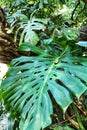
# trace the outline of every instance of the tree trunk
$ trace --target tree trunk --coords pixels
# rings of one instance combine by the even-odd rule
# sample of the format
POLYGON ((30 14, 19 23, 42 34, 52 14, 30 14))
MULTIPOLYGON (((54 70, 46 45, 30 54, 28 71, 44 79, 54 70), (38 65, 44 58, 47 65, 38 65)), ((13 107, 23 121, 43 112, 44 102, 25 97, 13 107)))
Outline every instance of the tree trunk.
POLYGON ((87 0, 82 0, 86 3, 87 3, 87 0))
POLYGON ((7 30, 8 26, 5 18, 5 14, 2 8, 0 6, 0 62, 3 63, 9 63, 12 59, 17 57, 21 55, 17 52, 16 43, 14 43, 13 36, 12 34, 8 34, 6 30, 7 30))
POLYGON ((82 27, 79 31, 80 31, 80 34, 78 38, 79 41, 87 41, 87 26, 82 27))

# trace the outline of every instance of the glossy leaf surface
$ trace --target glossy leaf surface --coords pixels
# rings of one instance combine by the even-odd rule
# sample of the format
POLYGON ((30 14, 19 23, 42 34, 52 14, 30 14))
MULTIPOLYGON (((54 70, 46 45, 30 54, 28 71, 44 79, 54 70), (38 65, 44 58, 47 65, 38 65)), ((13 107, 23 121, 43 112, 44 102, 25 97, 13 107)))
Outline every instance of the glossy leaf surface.
POLYGON ((86 85, 84 84, 87 80, 87 76, 85 72, 87 72, 87 59, 85 58, 81 58, 75 57, 69 54, 65 55, 61 56, 63 57, 38 56, 32 57, 22 57, 15 59, 11 62, 11 66, 7 74, 7 78, 2 82, 3 97, 5 102, 6 102, 6 106, 8 109, 12 106, 12 114, 18 114, 16 113, 15 112, 15 108, 20 114, 20 118, 21 116, 20 123, 20 129, 25 130, 39 130, 44 128, 50 125, 51 123, 51 114, 53 114, 53 108, 51 99, 50 94, 51 93, 58 104, 59 104, 65 114, 65 112, 69 105, 73 102, 73 98, 71 97, 76 96, 79 100, 79 98, 87 89, 86 85))

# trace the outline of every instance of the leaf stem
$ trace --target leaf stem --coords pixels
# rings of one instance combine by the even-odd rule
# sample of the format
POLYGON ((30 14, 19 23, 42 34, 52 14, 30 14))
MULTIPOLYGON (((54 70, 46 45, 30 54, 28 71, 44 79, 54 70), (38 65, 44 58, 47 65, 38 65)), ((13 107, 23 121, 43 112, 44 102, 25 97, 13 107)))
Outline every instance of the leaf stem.
POLYGON ((39 10, 39 8, 37 9, 35 9, 30 16, 30 22, 33 17, 34 13, 37 13, 35 12, 39 10))
POLYGON ((65 53, 69 47, 68 44, 64 49, 59 58, 60 59, 65 53))

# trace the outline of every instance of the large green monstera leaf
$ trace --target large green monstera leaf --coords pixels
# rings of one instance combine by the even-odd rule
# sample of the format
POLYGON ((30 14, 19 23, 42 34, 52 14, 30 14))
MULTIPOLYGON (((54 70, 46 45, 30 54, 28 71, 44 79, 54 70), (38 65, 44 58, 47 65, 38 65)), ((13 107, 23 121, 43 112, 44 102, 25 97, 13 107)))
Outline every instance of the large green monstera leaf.
POLYGON ((19 126, 20 130, 38 130, 43 129, 51 124, 51 117, 50 117, 53 112, 53 108, 51 99, 51 95, 53 96, 57 103, 58 104, 59 104, 62 109, 64 113, 68 107, 73 101, 73 97, 77 97, 77 100, 87 89, 86 85, 87 79, 87 73, 86 75, 87 69, 87 58, 84 58, 73 56, 69 54, 65 54, 61 57, 53 56, 41 56, 43 55, 37 56, 25 57, 25 56, 15 59, 11 62, 11 66, 8 71, 6 78, 3 81, 1 86, 2 88, 3 98, 5 102, 6 108, 8 110, 12 111, 12 115, 18 116, 19 114, 20 122, 19 126))

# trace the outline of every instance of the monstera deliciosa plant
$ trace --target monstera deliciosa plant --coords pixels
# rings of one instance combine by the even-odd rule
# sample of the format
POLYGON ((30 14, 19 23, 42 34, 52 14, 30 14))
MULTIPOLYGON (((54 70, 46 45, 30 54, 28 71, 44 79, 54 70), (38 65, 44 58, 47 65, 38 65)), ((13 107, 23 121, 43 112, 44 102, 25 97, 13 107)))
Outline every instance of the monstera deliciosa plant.
MULTIPOLYGON (((15 43, 19 41, 19 51, 29 51, 30 56, 23 56, 12 60, 9 66, 10 66, 7 73, 2 82, 0 88, 0 93, 1 91, 0 97, 4 102, 6 112, 9 113, 13 120, 14 118, 14 122, 18 121, 15 127, 20 130, 39 130, 44 129, 48 126, 52 124, 52 117, 54 113, 55 106, 54 105, 58 104, 62 110, 64 115, 69 106, 77 100, 79 100, 80 96, 87 90, 87 54, 83 52, 87 46, 87 42, 80 41, 77 43, 76 39, 77 35, 77 31, 74 31, 75 27, 79 26, 86 22, 86 9, 83 13, 83 11, 86 7, 83 2, 76 1, 56 0, 10 0, 7 4, 7 0, 0 1, 1 6, 3 2, 6 8, 7 20, 11 25, 15 33, 14 38, 15 43), (56 103, 52 102, 55 100, 56 103)), ((68 127, 65 128, 68 129, 68 127)))
POLYGON ((52 97, 50 96, 53 96, 56 102, 61 108, 63 111, 63 113, 65 113, 69 105, 73 102, 74 102, 74 97, 79 98, 87 89, 86 83, 87 81, 87 73, 86 75, 87 69, 87 57, 79 56, 76 54, 76 51, 72 53, 71 47, 68 45, 57 54, 55 54, 55 52, 51 54, 32 44, 27 43, 23 43, 19 48, 19 50, 23 50, 27 51, 31 50, 32 52, 36 53, 36 56, 29 56, 31 57, 23 56, 12 60, 10 67, 6 75, 6 77, 3 81, 1 85, 2 91, 2 97, 3 97, 6 109, 7 110, 11 112, 12 117, 16 117, 19 118, 19 129, 22 130, 38 130, 43 129, 50 125, 51 123, 51 115, 53 114, 53 110, 52 97))

